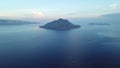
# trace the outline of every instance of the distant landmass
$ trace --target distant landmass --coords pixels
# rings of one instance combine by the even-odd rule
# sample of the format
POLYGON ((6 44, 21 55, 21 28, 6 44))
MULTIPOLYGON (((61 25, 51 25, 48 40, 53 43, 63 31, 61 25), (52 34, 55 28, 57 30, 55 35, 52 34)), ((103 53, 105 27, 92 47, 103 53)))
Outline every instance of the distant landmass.
POLYGON ((90 25, 107 25, 120 24, 120 18, 119 20, 120 16, 120 13, 113 13, 111 14, 101 15, 101 16, 97 18, 86 19, 83 21, 88 21, 86 22, 90 25))
POLYGON ((111 25, 108 23, 90 23, 87 25, 111 25))
POLYGON ((55 20, 46 24, 42 26, 39 27, 42 28, 43 28, 57 30, 67 30, 76 28, 80 28, 80 25, 75 25, 68 21, 68 20, 60 18, 61 19, 55 20))
POLYGON ((70 20, 74 20, 76 22, 81 22, 82 24, 95 23, 107 23, 111 25, 114 24, 120 24, 120 13, 114 13, 110 14, 107 14, 96 17, 90 18, 75 18, 70 20))
POLYGON ((17 25, 30 24, 35 24, 35 22, 22 21, 18 20, 10 20, 0 19, 0 25, 17 25))
POLYGON ((112 14, 107 14, 102 16, 102 17, 113 18, 118 18, 119 20, 120 14, 120 13, 114 13, 112 14))

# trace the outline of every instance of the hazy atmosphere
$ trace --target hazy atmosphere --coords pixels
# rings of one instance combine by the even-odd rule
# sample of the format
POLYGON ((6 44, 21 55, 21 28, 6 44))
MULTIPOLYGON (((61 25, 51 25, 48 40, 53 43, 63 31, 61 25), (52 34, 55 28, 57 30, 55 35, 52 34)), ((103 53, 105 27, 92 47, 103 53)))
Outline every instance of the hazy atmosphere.
POLYGON ((120 68, 120 28, 120 0, 0 0, 0 68, 120 68))
POLYGON ((36 18, 38 20, 43 19, 41 20, 46 19, 47 19, 60 18, 58 17, 63 18, 89 18, 98 17, 102 15, 108 14, 117 13, 120 11, 120 1, 118 0, 99 0, 101 1, 95 0, 49 0, 51 1, 47 0, 18 0, 20 1, 16 0, 4 0, 0 1, 0 6, 1 10, 0 13, 0 17, 4 18, 17 19, 26 19, 31 20, 31 19, 35 20, 36 18))

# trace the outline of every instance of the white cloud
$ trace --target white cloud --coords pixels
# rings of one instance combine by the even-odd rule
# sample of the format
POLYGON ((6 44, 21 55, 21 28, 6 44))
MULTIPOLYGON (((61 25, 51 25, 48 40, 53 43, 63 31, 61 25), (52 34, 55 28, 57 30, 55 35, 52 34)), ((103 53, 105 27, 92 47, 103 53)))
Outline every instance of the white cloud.
POLYGON ((118 8, 118 4, 114 3, 110 5, 111 9, 115 10, 116 9, 118 8))
POLYGON ((41 12, 37 11, 32 11, 33 17, 38 18, 40 18, 44 16, 45 15, 41 12))

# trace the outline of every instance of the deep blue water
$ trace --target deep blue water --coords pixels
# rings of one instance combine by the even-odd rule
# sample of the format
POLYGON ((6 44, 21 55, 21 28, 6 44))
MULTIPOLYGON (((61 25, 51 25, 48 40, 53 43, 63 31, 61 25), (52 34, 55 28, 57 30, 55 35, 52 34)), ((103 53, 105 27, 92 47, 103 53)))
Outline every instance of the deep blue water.
POLYGON ((91 25, 83 24, 81 28, 77 29, 62 31, 58 31, 50 30, 39 28, 39 25, 37 24, 33 25, 20 25, 0 26, 0 68, 120 68, 120 36, 119 25, 91 25))

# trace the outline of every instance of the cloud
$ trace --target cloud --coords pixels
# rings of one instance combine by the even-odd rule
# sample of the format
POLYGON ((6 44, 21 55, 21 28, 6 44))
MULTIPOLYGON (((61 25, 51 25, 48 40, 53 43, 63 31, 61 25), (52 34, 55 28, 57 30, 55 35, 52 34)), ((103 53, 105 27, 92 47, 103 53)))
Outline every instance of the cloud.
POLYGON ((118 8, 118 4, 114 3, 110 5, 111 9, 115 10, 116 9, 118 8))
POLYGON ((44 14, 42 12, 38 11, 32 11, 32 14, 34 18, 40 18, 44 16, 44 14))

